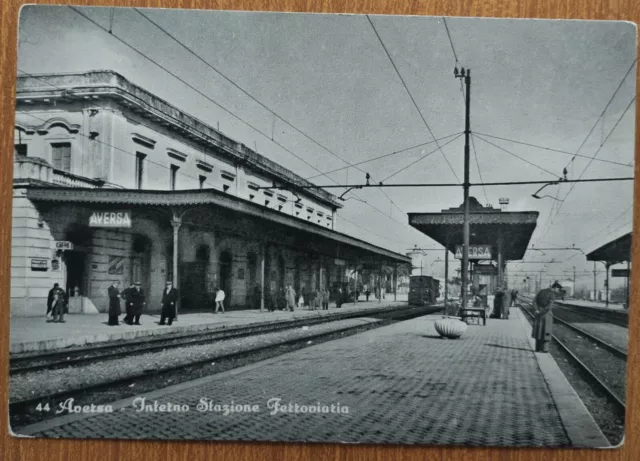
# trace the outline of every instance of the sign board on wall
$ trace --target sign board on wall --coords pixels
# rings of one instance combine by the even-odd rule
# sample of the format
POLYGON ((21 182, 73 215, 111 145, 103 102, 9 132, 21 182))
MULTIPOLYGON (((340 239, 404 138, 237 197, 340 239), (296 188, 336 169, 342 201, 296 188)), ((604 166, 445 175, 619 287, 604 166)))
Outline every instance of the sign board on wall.
POLYGON ((95 211, 91 213, 89 220, 89 227, 112 228, 131 228, 132 224, 131 215, 131 211, 95 211))
MULTIPOLYGON (((469 251, 468 258, 471 260, 492 260, 492 249, 491 245, 469 245, 469 251)), ((459 259, 463 259, 462 249, 462 245, 456 245, 455 258, 459 259)))
POLYGON ((49 261, 48 259, 40 258, 32 258, 31 261, 31 270, 34 271, 48 271, 49 261))
POLYGON ((57 250, 73 250, 74 246, 72 242, 68 241, 55 241, 54 243, 56 251, 57 250))
POLYGON ((630 270, 628 269, 612 269, 611 272, 611 277, 629 277, 630 275, 630 270))
POLYGON ((340 266, 345 266, 346 264, 347 263, 343 260, 339 259, 335 259, 334 262, 335 265, 340 266))

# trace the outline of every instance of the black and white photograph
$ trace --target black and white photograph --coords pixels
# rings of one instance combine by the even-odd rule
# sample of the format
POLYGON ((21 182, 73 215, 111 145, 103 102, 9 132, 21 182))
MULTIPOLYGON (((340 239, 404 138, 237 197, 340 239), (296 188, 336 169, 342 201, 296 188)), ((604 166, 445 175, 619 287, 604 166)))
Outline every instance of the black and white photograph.
POLYGON ((624 444, 632 233, 638 29, 632 22, 300 13, 29 5, 20 9, 15 100, 10 299, 9 417, 12 436, 30 438, 119 439, 567 448, 617 448, 624 444))

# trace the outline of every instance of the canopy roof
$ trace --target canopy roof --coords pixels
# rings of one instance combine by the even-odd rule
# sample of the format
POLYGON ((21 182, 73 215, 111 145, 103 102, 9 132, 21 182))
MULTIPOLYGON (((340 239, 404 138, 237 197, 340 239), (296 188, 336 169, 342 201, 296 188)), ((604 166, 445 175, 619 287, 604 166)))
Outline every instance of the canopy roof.
POLYGON ((586 256, 588 261, 602 261, 614 264, 616 263, 630 261, 631 257, 632 233, 629 232, 602 246, 587 254, 586 256))
POLYGON ((188 217, 188 222, 199 226, 213 229, 214 222, 216 227, 234 233, 243 232, 275 244, 290 245, 310 252, 314 251, 338 259, 362 264, 393 265, 411 264, 411 258, 308 221, 304 221, 240 198, 212 189, 171 191, 92 188, 74 188, 35 186, 20 187, 26 189, 26 197, 35 203, 69 207, 71 203, 97 210, 121 209, 125 207, 133 210, 148 211, 154 209, 167 210, 169 217, 173 211, 188 217), (192 213, 186 214, 189 209, 192 213))
MULTIPOLYGON (((539 213, 535 211, 523 212, 507 212, 489 206, 484 208, 474 197, 469 197, 469 213, 470 245, 491 245, 493 250, 493 259, 497 259, 498 240, 502 235, 504 261, 522 259, 536 226, 539 213)), ((456 246, 463 244, 464 209, 462 204, 460 207, 451 208, 438 213, 409 213, 409 224, 453 252, 456 246)))

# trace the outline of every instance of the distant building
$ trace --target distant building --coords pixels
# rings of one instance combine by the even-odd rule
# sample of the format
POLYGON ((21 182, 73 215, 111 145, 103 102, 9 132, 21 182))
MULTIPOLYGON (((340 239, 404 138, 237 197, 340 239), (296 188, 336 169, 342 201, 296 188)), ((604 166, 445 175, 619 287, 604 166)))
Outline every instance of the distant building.
POLYGON ((148 296, 148 310, 157 312, 165 279, 173 278, 181 293, 181 310, 203 309, 217 286, 224 288, 229 306, 259 308, 262 288, 266 305, 275 303, 285 284, 292 284, 297 291, 326 287, 343 280, 348 267, 363 263, 385 265, 410 264, 410 258, 334 231, 335 214, 342 204, 325 190, 303 188, 311 183, 109 70, 82 73, 18 76, 14 152, 14 184, 12 234, 11 315, 43 315, 48 291, 56 281, 70 294, 73 310, 81 312, 106 311, 108 285, 116 279, 125 283, 140 281, 148 296), (286 189, 259 189, 276 184, 286 189))

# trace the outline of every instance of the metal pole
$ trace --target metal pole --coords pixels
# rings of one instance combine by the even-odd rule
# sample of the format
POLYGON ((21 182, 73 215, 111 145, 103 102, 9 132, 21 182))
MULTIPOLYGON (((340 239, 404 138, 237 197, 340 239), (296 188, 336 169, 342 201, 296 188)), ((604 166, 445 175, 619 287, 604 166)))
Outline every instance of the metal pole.
POLYGON ((467 75, 464 77, 466 86, 465 131, 464 164, 464 182, 463 186, 464 192, 464 210, 463 233, 463 253, 462 276, 462 307, 467 308, 467 289, 468 269, 469 259, 468 261, 469 241, 469 176, 470 150, 469 148, 470 126, 470 69, 467 69, 467 75))
POLYGON ((596 288, 597 290, 596 281, 596 263, 595 260, 593 264, 594 268, 593 266, 594 286, 594 292, 593 297, 594 295, 594 301, 597 301, 597 295, 596 288))
POLYGON ((448 315, 447 302, 448 304, 448 279, 449 273, 449 261, 448 240, 445 246, 445 272, 444 293, 444 297, 445 315, 448 315))
POLYGON ((627 261, 627 275, 625 279, 626 304, 626 308, 629 309, 630 293, 629 294, 630 288, 630 263, 631 262, 627 261))
POLYGON ((397 290, 398 286, 397 279, 397 265, 395 265, 394 268, 394 301, 397 301, 397 290))
POLYGON ((605 284, 606 292, 605 290, 606 303, 606 307, 608 307, 609 303, 609 267, 610 267, 608 263, 605 263, 606 275, 606 280, 605 284))
MULTIPOLYGON (((178 259, 178 249, 179 233, 179 229, 181 225, 181 218, 174 213, 172 217, 171 223, 173 228, 173 259, 172 264, 173 268, 172 270, 173 286, 177 289, 179 289, 178 259)), ((178 317, 178 312, 180 303, 178 298, 178 302, 176 304, 176 310, 175 321, 178 317)))
POLYGON ((266 290, 265 281, 265 275, 266 253, 266 245, 267 244, 263 243, 262 247, 260 267, 261 273, 261 289, 260 310, 261 314, 264 310, 265 306, 265 288, 266 290))

